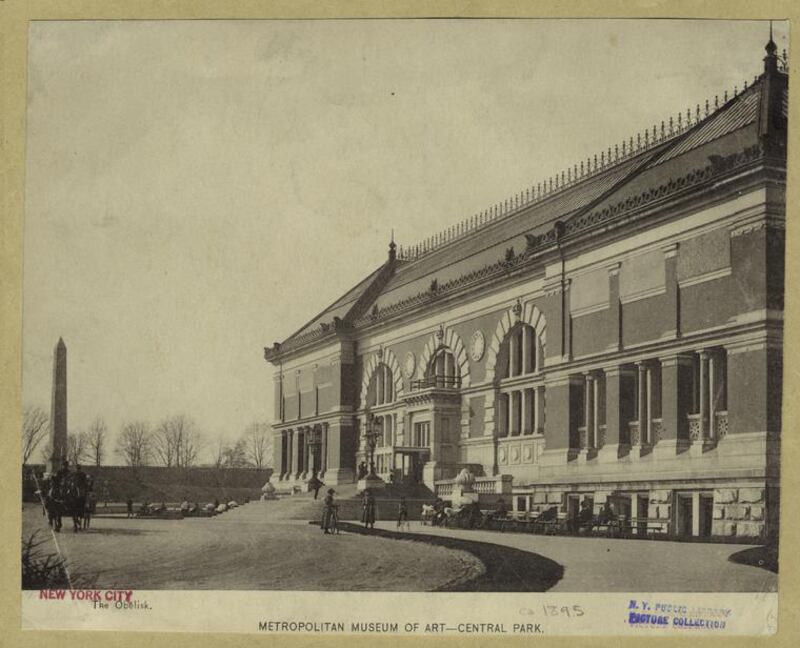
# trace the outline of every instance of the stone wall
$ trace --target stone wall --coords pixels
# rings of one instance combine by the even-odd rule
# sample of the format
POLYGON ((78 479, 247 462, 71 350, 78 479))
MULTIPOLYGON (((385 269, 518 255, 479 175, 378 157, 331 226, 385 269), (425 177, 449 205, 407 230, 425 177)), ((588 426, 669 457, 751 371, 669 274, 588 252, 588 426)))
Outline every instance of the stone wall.
MULTIPOLYGON (((175 502, 185 499, 196 501, 254 498, 260 497, 262 487, 271 476, 273 469, 196 467, 186 468, 148 466, 135 468, 126 466, 85 466, 84 471, 93 478, 98 498, 105 498, 107 489, 108 501, 123 502, 129 495, 136 501, 142 500, 175 502)), ((34 470, 39 478, 45 470, 43 465, 32 465, 23 470, 23 498, 26 502, 35 500, 35 483, 30 476, 30 470, 34 470)))
POLYGON ((759 538, 764 535, 765 527, 765 488, 726 488, 714 490, 714 502, 712 534, 716 536, 731 537, 748 537, 759 538))

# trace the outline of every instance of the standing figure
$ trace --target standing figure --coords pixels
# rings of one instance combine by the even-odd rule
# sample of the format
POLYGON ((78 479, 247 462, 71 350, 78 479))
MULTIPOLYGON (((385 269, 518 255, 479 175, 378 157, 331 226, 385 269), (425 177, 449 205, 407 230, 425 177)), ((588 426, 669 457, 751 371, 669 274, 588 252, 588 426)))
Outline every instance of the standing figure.
POLYGON ((96 494, 92 488, 91 481, 90 479, 88 490, 86 497, 86 503, 83 518, 83 528, 88 529, 91 522, 91 517, 95 514, 97 502, 97 498, 96 494))
POLYGON ((408 519, 408 509, 405 497, 401 497, 398 507, 398 511, 397 528, 400 529, 405 522, 406 527, 410 529, 410 525, 408 519))
POLYGON ((368 470, 368 469, 365 461, 362 460, 359 464, 358 467, 358 479, 360 480, 367 476, 368 470))
POLYGON ((367 529, 374 529, 376 507, 376 503, 374 497, 369 489, 365 489, 363 496, 363 504, 362 521, 367 529))
POLYGON ((131 518, 134 517, 133 503, 133 499, 129 494, 126 500, 127 518, 131 518))
POLYGON ((331 488, 327 490, 327 494, 324 499, 324 505, 322 515, 321 527, 324 533, 327 534, 338 532, 337 525, 337 506, 334 502, 335 489, 331 488))
POLYGON ((318 499, 318 495, 320 488, 324 486, 324 484, 317 476, 315 471, 308 483, 310 490, 313 490, 314 494, 314 500, 318 499))

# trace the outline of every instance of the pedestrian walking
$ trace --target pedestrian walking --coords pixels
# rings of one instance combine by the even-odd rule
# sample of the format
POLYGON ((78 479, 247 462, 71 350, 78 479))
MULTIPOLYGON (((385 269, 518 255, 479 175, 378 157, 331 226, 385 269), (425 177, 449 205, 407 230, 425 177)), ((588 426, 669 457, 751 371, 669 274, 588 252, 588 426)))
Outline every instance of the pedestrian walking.
POLYGON ((314 500, 318 499, 318 494, 320 489, 325 485, 317 476, 315 471, 312 476, 312 477, 309 481, 309 489, 314 491, 314 500))
POLYGON ((365 489, 363 497, 363 502, 362 521, 367 529, 374 529, 376 514, 376 503, 374 497, 369 489, 365 489))
POLYGON ((331 488, 327 490, 327 494, 324 499, 324 505, 322 515, 321 527, 325 535, 336 532, 336 521, 337 515, 336 510, 337 506, 334 502, 334 498, 335 490, 331 488))
POLYGON ((400 529, 404 523, 410 531, 410 524, 408 520, 408 509, 405 497, 401 497, 398 507, 398 511, 397 528, 400 529))

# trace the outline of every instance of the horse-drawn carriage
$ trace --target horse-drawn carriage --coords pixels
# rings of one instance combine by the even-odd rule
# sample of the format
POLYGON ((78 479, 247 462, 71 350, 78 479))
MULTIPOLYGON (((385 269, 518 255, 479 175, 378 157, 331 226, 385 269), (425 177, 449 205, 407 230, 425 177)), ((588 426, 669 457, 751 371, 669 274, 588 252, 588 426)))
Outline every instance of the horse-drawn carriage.
POLYGON ((88 528, 92 511, 91 506, 87 506, 87 496, 90 491, 91 483, 83 473, 74 473, 66 472, 59 475, 46 477, 44 483, 40 485, 39 493, 49 524, 56 532, 60 532, 63 526, 63 516, 72 517, 73 523, 73 531, 77 532, 83 528, 88 528))

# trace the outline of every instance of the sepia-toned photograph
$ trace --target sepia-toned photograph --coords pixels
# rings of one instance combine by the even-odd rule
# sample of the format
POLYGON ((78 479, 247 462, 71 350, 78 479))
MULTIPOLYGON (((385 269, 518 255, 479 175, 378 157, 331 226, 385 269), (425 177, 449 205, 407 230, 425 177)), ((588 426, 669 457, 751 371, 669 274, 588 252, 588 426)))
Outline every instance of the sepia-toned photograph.
POLYGON ((22 316, 21 586, 25 628, 210 629, 252 632, 348 632, 488 634, 586 633, 616 614, 606 632, 774 633, 777 610, 790 23, 781 20, 397 19, 393 20, 182 20, 32 21, 27 34, 27 93, 22 316), (263 609, 237 627, 223 615, 173 626, 158 602, 177 590, 196 597, 280 593, 298 614, 266 619, 263 609), (322 614, 291 593, 416 594, 450 614, 439 629, 413 628, 414 618, 355 619, 342 597, 322 614), (479 611, 503 593, 547 595, 513 607, 514 619, 479 611), (589 594, 608 594, 617 612, 592 607, 589 594), (481 594, 468 609, 453 605, 452 593, 481 594))

